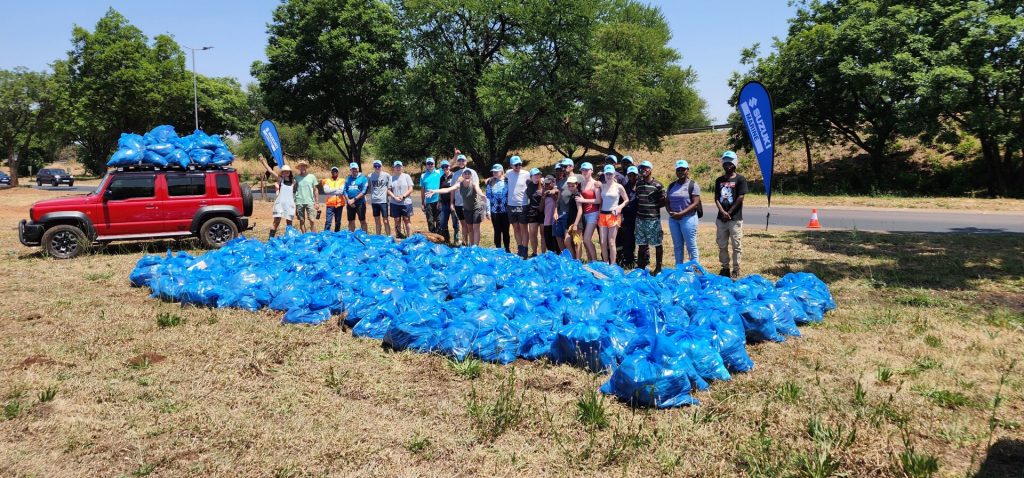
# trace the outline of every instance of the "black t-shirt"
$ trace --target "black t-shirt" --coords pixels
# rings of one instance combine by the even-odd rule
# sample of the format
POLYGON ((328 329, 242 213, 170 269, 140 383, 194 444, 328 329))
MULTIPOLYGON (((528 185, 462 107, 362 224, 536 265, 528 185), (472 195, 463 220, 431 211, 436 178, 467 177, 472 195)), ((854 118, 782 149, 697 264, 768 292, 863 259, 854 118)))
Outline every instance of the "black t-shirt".
POLYGON ((541 192, 538 184, 535 184, 532 180, 527 183, 526 193, 525 191, 528 202, 527 215, 531 217, 535 215, 539 217, 541 214, 541 192))
POLYGON ((636 188, 637 200, 637 217, 640 219, 660 219, 660 210, 665 194, 662 184, 653 178, 648 181, 642 179, 638 180, 636 188))
POLYGON ((637 183, 635 182, 631 184, 627 181, 624 185, 629 201, 623 209, 623 216, 626 218, 635 219, 638 211, 638 201, 636 189, 637 183))
MULTIPOLYGON (((732 178, 726 178, 724 175, 716 179, 714 189, 714 195, 716 202, 720 203, 723 209, 728 211, 738 197, 747 194, 748 190, 747 180, 741 175, 737 174, 732 178)), ((733 220, 742 220, 742 202, 731 215, 733 220)), ((725 220, 719 211, 717 219, 725 220)))

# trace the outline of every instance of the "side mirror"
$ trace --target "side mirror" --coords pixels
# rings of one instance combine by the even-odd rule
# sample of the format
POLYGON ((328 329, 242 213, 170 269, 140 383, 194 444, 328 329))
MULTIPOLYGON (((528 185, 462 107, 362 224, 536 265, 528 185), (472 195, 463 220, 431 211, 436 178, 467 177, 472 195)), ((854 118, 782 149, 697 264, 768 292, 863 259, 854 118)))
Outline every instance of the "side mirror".
POLYGON ((114 199, 114 195, 112 191, 110 189, 106 189, 103 193, 103 197, 104 201, 106 201, 114 199))

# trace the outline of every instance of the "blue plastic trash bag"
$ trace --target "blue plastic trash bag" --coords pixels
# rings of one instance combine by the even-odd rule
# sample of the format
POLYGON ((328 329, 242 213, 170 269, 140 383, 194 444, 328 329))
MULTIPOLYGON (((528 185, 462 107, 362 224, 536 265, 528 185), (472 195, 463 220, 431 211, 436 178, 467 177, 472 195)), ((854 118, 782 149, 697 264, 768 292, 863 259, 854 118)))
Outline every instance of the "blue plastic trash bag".
POLYGON ((330 311, 326 309, 311 310, 304 308, 296 308, 288 311, 283 317, 282 322, 288 324, 309 324, 314 325, 322 323, 330 319, 330 311))
POLYGON ((753 342, 769 341, 778 342, 782 342, 786 340, 777 330, 774 319, 774 310, 767 304, 763 301, 755 300, 740 305, 739 309, 739 313, 742 319, 745 332, 748 341, 753 342))
POLYGON ((601 353, 609 344, 606 329, 595 321, 581 320, 563 326, 559 328, 552 343, 549 355, 553 363, 567 363, 585 368, 598 373, 604 369, 601 358, 601 353))
POLYGON ((159 154, 151 150, 147 149, 144 153, 143 164, 149 164, 160 167, 164 167, 168 164, 165 158, 159 154))
POLYGON ((697 400, 690 395, 691 385, 691 377, 686 369, 678 366, 682 361, 669 358, 674 354, 682 355, 672 344, 662 344, 661 341, 672 341, 663 335, 637 339, 637 345, 630 350, 618 367, 613 370, 609 380, 600 388, 603 393, 614 395, 632 405, 665 408, 698 404, 697 400))

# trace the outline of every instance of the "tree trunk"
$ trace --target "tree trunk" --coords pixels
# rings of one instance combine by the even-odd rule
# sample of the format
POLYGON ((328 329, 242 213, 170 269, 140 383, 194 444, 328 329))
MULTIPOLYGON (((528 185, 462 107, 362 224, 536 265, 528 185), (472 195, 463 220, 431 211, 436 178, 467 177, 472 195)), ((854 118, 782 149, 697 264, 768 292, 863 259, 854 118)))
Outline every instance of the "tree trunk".
POLYGON ((1002 171, 998 144, 986 135, 978 138, 981 142, 982 146, 983 159, 988 173, 987 188, 988 196, 993 198, 1005 192, 1002 182, 1004 171, 1002 171))
POLYGON ((15 187, 19 186, 19 177, 18 173, 19 159, 15 156, 13 143, 9 148, 7 156, 9 159, 10 172, 11 180, 11 186, 15 187))
POLYGON ((803 137, 805 149, 806 156, 807 170, 807 180, 809 189, 813 189, 814 185, 813 164, 811 150, 811 146, 809 136, 805 133, 803 133, 803 137))

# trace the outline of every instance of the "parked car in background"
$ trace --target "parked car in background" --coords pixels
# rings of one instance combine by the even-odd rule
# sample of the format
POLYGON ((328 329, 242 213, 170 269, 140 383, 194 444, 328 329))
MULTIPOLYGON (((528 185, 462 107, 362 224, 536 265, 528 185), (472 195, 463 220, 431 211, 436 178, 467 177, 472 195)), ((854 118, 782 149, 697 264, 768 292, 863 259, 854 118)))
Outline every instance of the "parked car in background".
POLYGON ((61 260, 76 257, 94 244, 114 241, 196 237, 203 247, 214 249, 220 247, 252 227, 249 222, 253 207, 249 186, 241 183, 235 170, 227 167, 207 170, 111 170, 100 182, 94 191, 86 195, 37 201, 29 210, 29 219, 19 222, 19 239, 24 246, 40 246, 51 256, 61 260))
POLYGON ((39 171, 36 178, 37 186, 41 186, 47 184, 56 187, 62 184, 66 184, 69 186, 73 186, 74 182, 74 178, 72 174, 64 169, 48 168, 44 168, 39 171))
POLYGON ((0 185, 5 185, 9 186, 11 183, 11 177, 6 173, 2 171, 0 171, 0 185))

